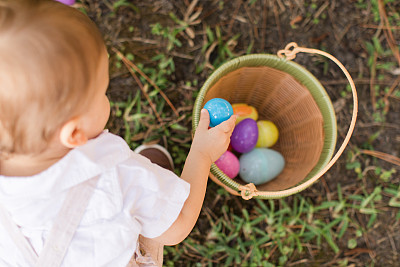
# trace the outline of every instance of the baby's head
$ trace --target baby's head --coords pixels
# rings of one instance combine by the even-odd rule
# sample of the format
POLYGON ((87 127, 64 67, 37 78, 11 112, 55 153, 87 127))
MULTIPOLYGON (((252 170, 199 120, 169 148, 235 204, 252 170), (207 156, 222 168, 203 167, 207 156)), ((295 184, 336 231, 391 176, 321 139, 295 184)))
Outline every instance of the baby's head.
POLYGON ((52 0, 0 0, 0 152, 10 154, 31 154, 40 153, 46 149, 51 141, 60 137, 67 138, 61 142, 69 148, 83 143, 72 139, 70 135, 78 134, 80 138, 83 130, 84 138, 89 139, 99 134, 103 128, 108 118, 109 109, 105 94, 108 83, 108 59, 106 49, 100 33, 95 24, 85 15, 73 8, 52 0))

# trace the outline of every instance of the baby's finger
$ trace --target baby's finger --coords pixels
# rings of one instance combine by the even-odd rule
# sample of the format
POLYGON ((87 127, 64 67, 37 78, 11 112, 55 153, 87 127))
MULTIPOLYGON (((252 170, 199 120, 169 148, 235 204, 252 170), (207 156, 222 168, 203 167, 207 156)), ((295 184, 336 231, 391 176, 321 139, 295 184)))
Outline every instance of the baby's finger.
POLYGON ((204 109, 202 109, 200 114, 200 118, 197 130, 207 130, 210 122, 210 118, 209 115, 208 110, 204 109))
POLYGON ((237 117, 237 115, 233 115, 226 121, 225 121, 219 125, 220 128, 223 132, 228 133, 232 132, 235 126, 235 122, 237 117))

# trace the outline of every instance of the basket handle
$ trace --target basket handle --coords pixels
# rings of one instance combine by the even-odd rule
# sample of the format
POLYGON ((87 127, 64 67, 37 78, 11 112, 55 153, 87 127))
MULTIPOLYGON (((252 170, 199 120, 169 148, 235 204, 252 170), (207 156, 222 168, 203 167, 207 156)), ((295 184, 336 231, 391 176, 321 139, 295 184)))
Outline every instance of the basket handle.
MULTIPOLYGON (((326 166, 316 174, 308 180, 300 185, 293 188, 288 189, 280 191, 268 191, 268 196, 278 198, 283 197, 302 191, 308 187, 321 177, 324 173, 328 171, 341 155, 346 147, 350 139, 354 129, 357 117, 358 107, 358 100, 356 88, 353 80, 347 70, 340 61, 330 54, 320 50, 316 49, 312 49, 303 47, 299 47, 296 42, 290 42, 284 49, 277 52, 277 56, 287 60, 291 60, 295 58, 297 53, 304 52, 302 53, 316 54, 324 56, 328 58, 338 65, 345 75, 349 82, 352 90, 353 104, 353 109, 351 122, 345 138, 342 144, 336 153, 326 166)), ((239 191, 243 199, 250 199, 255 196, 263 195, 265 192, 262 193, 258 191, 252 183, 248 184, 239 186, 239 191)))
MULTIPOLYGON (((312 49, 303 47, 299 47, 295 42, 290 42, 283 50, 279 50, 277 54, 279 58, 284 58, 288 60, 291 60, 295 58, 297 53, 301 52, 305 53, 322 55, 330 59, 338 65, 345 75, 349 82, 352 90, 353 102, 353 109, 351 122, 345 138, 342 144, 336 153, 327 165, 321 170, 311 178, 296 188, 296 193, 301 191, 309 186, 322 176, 325 172, 329 170, 342 154, 348 143, 355 127, 358 109, 358 100, 356 88, 353 80, 347 70, 340 61, 330 54, 320 50, 316 49, 312 49)), ((268 192, 269 196, 283 197, 294 193, 292 189, 288 189, 283 191, 275 192, 268 192)), ((256 190, 252 190, 249 188, 244 186, 242 189, 242 197, 245 190, 248 199, 259 194, 256 190)))

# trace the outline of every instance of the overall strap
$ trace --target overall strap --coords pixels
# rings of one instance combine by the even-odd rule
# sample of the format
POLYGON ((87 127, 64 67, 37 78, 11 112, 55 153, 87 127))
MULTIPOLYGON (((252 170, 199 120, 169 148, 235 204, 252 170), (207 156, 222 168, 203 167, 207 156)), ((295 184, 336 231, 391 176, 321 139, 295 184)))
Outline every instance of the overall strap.
POLYGON ((10 216, 3 206, 0 204, 0 221, 8 232, 15 244, 20 250, 24 257, 29 263, 30 266, 43 267, 56 267, 61 265, 67 250, 78 226, 85 212, 87 206, 96 187, 99 178, 98 176, 88 180, 70 189, 58 214, 55 220, 52 228, 47 238, 43 249, 39 256, 22 233, 19 227, 15 224, 10 216))
POLYGON ((20 228, 13 222, 10 216, 4 207, 0 204, 0 221, 3 226, 14 242, 17 247, 21 252, 26 260, 28 261, 30 266, 34 266, 38 260, 38 256, 35 251, 31 245, 21 232, 20 228))
POLYGON ((47 239, 46 239, 44 247, 35 266, 38 267, 51 267, 60 266, 63 260, 70 243, 81 220, 98 181, 99 177, 98 176, 72 188, 71 188, 55 221, 47 239))

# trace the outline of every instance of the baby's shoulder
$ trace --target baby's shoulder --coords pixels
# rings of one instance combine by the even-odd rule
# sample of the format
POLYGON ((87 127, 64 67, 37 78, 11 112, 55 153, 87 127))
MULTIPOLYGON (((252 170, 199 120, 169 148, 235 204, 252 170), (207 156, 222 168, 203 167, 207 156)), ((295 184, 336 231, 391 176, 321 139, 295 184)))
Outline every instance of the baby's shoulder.
POLYGON ((174 172, 163 168, 158 165, 153 163, 146 157, 131 150, 125 140, 118 136, 105 131, 96 138, 90 141, 86 146, 81 148, 81 151, 97 165, 100 165, 103 170, 103 175, 105 179, 117 179, 124 194, 141 190, 156 192, 163 191, 164 188, 169 188, 183 182, 174 172))
POLYGON ((120 163, 126 160, 131 156, 132 152, 125 140, 118 136, 107 131, 105 131, 97 137, 88 141, 85 145, 76 148, 75 154, 85 155, 83 156, 88 159, 95 164, 101 165, 105 167, 106 169, 115 166, 120 163))

